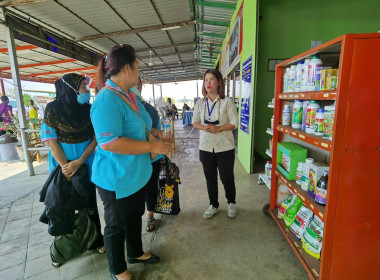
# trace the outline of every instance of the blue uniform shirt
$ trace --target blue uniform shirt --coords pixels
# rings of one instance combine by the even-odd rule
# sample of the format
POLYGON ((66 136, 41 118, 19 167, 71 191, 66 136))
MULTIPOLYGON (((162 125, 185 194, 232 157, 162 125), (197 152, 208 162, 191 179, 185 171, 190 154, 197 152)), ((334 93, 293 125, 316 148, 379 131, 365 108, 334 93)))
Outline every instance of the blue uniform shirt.
MULTIPOLYGON (((87 147, 92 140, 92 139, 86 141, 81 143, 73 144, 61 143, 58 139, 55 129, 51 128, 44 122, 41 127, 41 140, 44 142, 50 140, 56 140, 62 149, 68 161, 76 160, 80 158, 87 147)), ((49 149, 49 174, 59 165, 52 155, 49 149)), ((90 178, 91 176, 92 166, 95 155, 95 151, 85 162, 88 167, 90 178)))
MULTIPOLYGON (((91 118, 98 143, 98 147, 93 166, 92 181, 100 187, 110 191, 115 191, 117 199, 129 196, 140 190, 149 181, 152 171, 152 167, 149 153, 134 155, 126 155, 118 154, 103 150, 102 147, 115 141, 120 137, 124 137, 136 140, 147 141, 145 126, 149 127, 149 119, 151 128, 152 123, 149 116, 141 102, 137 101, 140 117, 118 95, 111 90, 107 89, 103 89, 98 94, 91 108, 91 118)), ((113 87, 118 87, 110 79, 106 82, 113 87)))

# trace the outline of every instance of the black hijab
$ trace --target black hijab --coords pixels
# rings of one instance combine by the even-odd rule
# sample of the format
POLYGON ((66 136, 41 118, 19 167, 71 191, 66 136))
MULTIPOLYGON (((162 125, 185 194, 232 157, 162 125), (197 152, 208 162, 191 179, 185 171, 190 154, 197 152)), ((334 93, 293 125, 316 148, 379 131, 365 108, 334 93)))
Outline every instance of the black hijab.
POLYGON ((58 140, 63 143, 74 144, 83 142, 91 139, 94 135, 94 131, 90 117, 90 111, 91 105, 87 103, 82 105, 78 103, 77 96, 79 93, 79 87, 84 77, 75 73, 71 73, 65 75, 55 82, 56 92, 56 98, 54 101, 47 104, 44 117, 44 121, 47 125, 56 130, 58 140))

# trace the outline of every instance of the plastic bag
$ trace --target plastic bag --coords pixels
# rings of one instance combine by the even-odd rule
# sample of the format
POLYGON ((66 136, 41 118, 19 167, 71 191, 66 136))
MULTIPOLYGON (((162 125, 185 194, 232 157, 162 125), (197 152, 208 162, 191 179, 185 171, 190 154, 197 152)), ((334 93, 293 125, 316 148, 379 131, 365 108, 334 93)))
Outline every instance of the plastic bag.
POLYGON ((280 206, 279 205, 278 214, 278 218, 283 218, 286 211, 294 202, 297 197, 298 196, 294 195, 290 194, 286 200, 282 202, 280 206))
POLYGON ((306 230, 306 229, 310 222, 313 216, 313 212, 311 210, 304 206, 302 206, 298 211, 294 221, 292 225, 291 224, 291 229, 295 234, 300 241, 302 237, 306 230))
POLYGON ((320 254, 322 247, 323 235, 324 225, 322 221, 316 216, 314 216, 314 217, 307 228, 302 238, 302 245, 305 251, 310 255, 318 259, 320 259, 320 254))
POLYGON ((284 217, 285 226, 290 227, 294 220, 299 209, 303 204, 302 200, 301 199, 297 197, 293 204, 286 210, 284 217))

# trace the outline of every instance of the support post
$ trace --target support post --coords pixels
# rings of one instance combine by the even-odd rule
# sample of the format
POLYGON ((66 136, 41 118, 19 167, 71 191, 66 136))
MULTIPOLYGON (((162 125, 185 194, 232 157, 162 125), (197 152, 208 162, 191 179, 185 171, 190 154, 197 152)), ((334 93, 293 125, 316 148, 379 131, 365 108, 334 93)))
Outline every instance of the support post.
POLYGON ((0 79, 1 88, 2 92, 2 96, 5 96, 5 90, 4 83, 3 79, 0 79))
POLYGON ((196 86, 197 94, 197 98, 199 98, 199 93, 198 84, 198 80, 196 80, 196 86))
POLYGON ((153 105, 156 109, 156 103, 155 94, 154 87, 154 83, 152 83, 153 95, 153 103, 154 103, 153 105))
POLYGON ((162 84, 161 82, 160 89, 160 96, 162 99, 162 84))
POLYGON ((235 100, 236 88, 236 71, 233 71, 233 78, 232 76, 233 80, 233 90, 232 94, 233 100, 235 100))
POLYGON ((18 112, 18 116, 22 141, 22 144, 27 165, 29 176, 35 176, 32 163, 30 155, 28 151, 28 143, 27 134, 24 129, 29 129, 25 126, 27 125, 25 115, 25 111, 21 86, 21 82, 19 74, 18 64, 13 31, 11 27, 6 26, 6 36, 9 56, 13 81, 18 112))

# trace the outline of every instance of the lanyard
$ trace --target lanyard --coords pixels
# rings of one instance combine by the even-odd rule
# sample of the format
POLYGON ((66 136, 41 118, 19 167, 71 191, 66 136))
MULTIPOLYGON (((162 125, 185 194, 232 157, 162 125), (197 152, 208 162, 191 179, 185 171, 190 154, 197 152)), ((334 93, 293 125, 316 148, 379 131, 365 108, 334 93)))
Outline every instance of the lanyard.
MULTIPOLYGON (((220 109, 220 99, 217 100, 213 105, 211 109, 211 112, 209 108, 208 98, 206 97, 207 108, 208 112, 208 117, 209 115, 208 119, 210 122, 211 118, 211 115, 213 111, 216 104, 217 103, 219 103, 218 106, 218 118, 219 120, 220 109)), ((206 103, 205 105, 205 112, 206 110, 206 103)))
POLYGON ((114 87, 107 82, 105 84, 106 86, 111 88, 120 92, 132 103, 138 113, 139 111, 139 109, 137 103, 135 94, 132 92, 124 93, 121 89, 120 87, 114 87))

